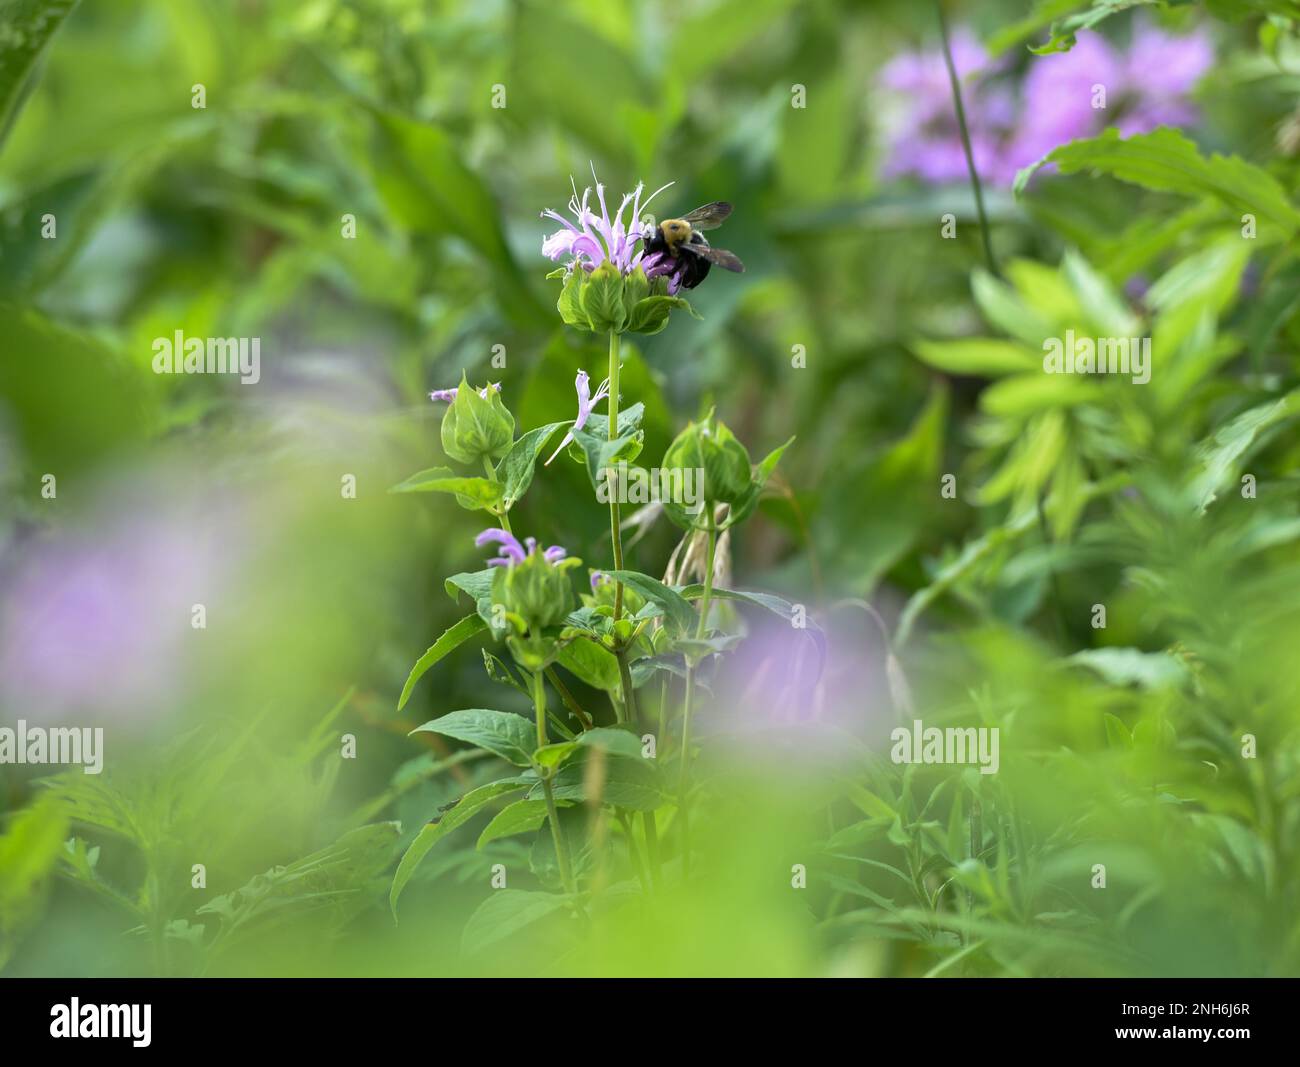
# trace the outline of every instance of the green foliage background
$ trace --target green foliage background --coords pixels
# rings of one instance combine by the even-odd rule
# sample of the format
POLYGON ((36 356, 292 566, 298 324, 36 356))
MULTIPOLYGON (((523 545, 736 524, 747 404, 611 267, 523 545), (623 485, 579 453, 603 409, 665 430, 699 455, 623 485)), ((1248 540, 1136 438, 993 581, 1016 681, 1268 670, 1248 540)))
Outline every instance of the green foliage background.
MULTIPOLYGON (((987 192, 1000 278, 984 266, 970 191, 879 183, 878 67, 897 51, 937 42, 929 3, 770 0, 521 2, 130 0, 79 5, 12 0, 0 5, 0 562, 34 531, 95 528, 99 515, 192 501, 234 517, 211 552, 234 562, 208 629, 177 656, 185 684, 159 715, 110 724, 105 776, 0 766, 0 965, 6 974, 506 973, 1087 975, 1300 973, 1300 514, 1296 156, 1274 133, 1291 118, 1300 67, 1290 3, 1162 5, 1170 21, 1212 17, 1221 60, 1201 91, 1203 126, 1118 147, 1103 138, 1063 150, 1055 177, 987 192), (604 376, 601 341, 561 328, 540 250, 543 207, 561 208, 593 164, 611 192, 675 181, 658 212, 723 198, 737 206, 722 235, 749 270, 709 281, 693 298, 702 315, 625 347, 624 397, 645 403, 646 457, 658 457, 682 424, 714 406, 756 456, 797 434, 758 516, 731 542, 735 582, 810 605, 836 655, 871 662, 881 683, 869 693, 824 692, 854 744, 810 758, 793 726, 755 719, 744 746, 716 751, 698 817, 706 873, 643 900, 613 859, 606 904, 584 928, 540 895, 555 860, 518 835, 477 844, 477 823, 431 852, 404 893, 398 928, 385 907, 395 856, 439 808, 495 776, 492 759, 410 728, 451 708, 506 706, 474 648, 461 649, 394 711, 410 663, 463 613, 442 592, 442 575, 478 568, 477 519, 443 496, 387 496, 410 472, 444 463, 430 389, 498 377, 521 427, 572 418, 574 370, 604 376), (890 764, 887 733, 906 709, 899 674, 926 724, 994 725, 1003 731, 999 774, 890 764), (1152 335, 1156 354, 1151 385, 1041 374, 1041 340, 1070 329, 1093 336, 1152 335), (152 374, 153 338, 261 336, 263 384, 152 374), (1139 304, 1122 287, 1139 273, 1153 284, 1139 304), (39 496, 43 473, 58 472, 57 504, 39 496), (496 863, 512 872, 509 890, 487 888, 496 863), (340 734, 357 737, 357 759, 339 759, 340 734), (57 216, 57 240, 38 238, 43 214, 57 216), (357 476, 357 500, 339 498, 342 474, 357 476), (944 212, 960 219, 956 240, 939 236, 944 212), (1258 215, 1258 238, 1242 239, 1242 213, 1258 215), (892 640, 855 607, 874 603, 892 640), (808 889, 791 889, 792 864, 807 867, 808 889), (942 475, 957 475, 957 500, 940 496, 942 475)), ((536 478, 514 527, 601 564, 609 527, 577 464, 558 462, 536 478)), ((1023 44, 1088 4, 1005 2, 951 6, 1015 65, 1032 62, 1023 44)), ((635 569, 660 574, 676 535, 661 522, 630 552, 635 569)), ((0 726, 36 711, 3 707, 0 726)))

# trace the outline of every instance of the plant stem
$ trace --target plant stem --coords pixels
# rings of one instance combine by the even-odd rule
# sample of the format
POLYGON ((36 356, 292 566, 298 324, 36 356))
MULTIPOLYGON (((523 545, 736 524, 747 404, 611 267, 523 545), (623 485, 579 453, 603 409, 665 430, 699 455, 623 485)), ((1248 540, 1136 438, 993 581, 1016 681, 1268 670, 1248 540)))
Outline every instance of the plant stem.
POLYGON ((646 866, 636 843, 633 825, 628 816, 623 811, 618 811, 617 816, 624 832, 629 858, 639 880, 641 884, 643 893, 648 896, 650 892, 650 883, 647 876, 646 866))
POLYGON ((945 63, 947 68, 962 144, 975 201, 982 238, 984 252, 989 272, 1000 277, 992 247, 989 226, 984 204, 982 189, 974 161, 960 85, 952 55, 944 4, 944 0, 935 0, 942 40, 945 63))
POLYGON ((702 640, 705 635, 708 615, 712 597, 714 578, 714 557, 716 552, 717 532, 714 513, 712 508, 706 507, 707 513, 707 521, 708 539, 705 566, 706 570, 703 595, 701 599, 700 615, 697 624, 696 640, 702 640))
MULTIPOLYGON (((620 352, 620 334, 612 331, 609 336, 609 361, 608 440, 613 441, 618 435, 620 352)), ((619 666, 623 708, 623 721, 635 724, 638 718, 635 698, 625 646, 620 641, 614 650, 619 666)), ((610 490, 610 520, 614 570, 623 569, 620 508, 614 472, 610 470, 606 472, 610 490)), ((616 624, 622 616, 624 585, 616 580, 613 620, 616 624)))
MULTIPOLYGON (((619 408, 620 334, 612 331, 609 336, 609 356, 608 441, 616 440, 619 408)), ((606 474, 610 484, 610 515, 614 570, 622 570, 623 564, 620 512, 613 471, 609 470, 606 474)), ((623 584, 616 581, 613 620, 618 623, 622 613, 623 584)))
POLYGON ((580 722, 584 731, 592 728, 594 723, 590 716, 584 711, 561 680, 552 667, 548 666, 545 670, 546 677, 550 680, 563 702, 580 722))
MULTIPOLYGON (((488 455, 482 457, 485 472, 489 480, 496 480, 496 472, 488 455)), ((503 509, 492 512, 500 518, 502 524, 502 528, 508 533, 512 533, 512 531, 507 512, 503 509)))
MULTIPOLYGON (((683 875, 688 876, 690 861, 688 808, 687 801, 691 720, 693 705, 695 664, 693 655, 688 655, 682 728, 681 759, 679 786, 679 807, 682 823, 683 875)), ((706 504, 708 539, 705 566, 705 587, 701 602, 695 638, 698 642, 704 638, 712 595, 717 533, 713 508, 706 504)))
POLYGON ((661 886, 662 874, 658 840, 656 815, 654 811, 642 811, 642 818, 651 880, 656 890, 661 886))
MULTIPOLYGON (((571 895, 576 894, 576 886, 574 882, 567 846, 558 823, 558 811, 555 801, 552 783, 549 776, 542 779, 548 814, 562 882, 567 892, 571 895)), ((547 744, 546 725, 546 701, 542 671, 534 671, 533 676, 533 690, 536 718, 537 740, 539 749, 547 744)))
POLYGON ((624 721, 637 727, 639 717, 636 702, 635 694, 625 647, 619 647, 616 657, 619 668, 621 685, 623 693, 624 721))

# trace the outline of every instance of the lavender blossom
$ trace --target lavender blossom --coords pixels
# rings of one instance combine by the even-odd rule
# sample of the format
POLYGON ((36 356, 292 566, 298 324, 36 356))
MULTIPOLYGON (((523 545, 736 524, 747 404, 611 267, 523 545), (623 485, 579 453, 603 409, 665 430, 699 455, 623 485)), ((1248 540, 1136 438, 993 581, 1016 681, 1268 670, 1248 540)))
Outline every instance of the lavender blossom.
MULTIPOLYGON (((906 104, 887 136, 887 157, 882 173, 886 178, 912 174, 933 185, 967 180, 967 167, 943 53, 939 50, 903 54, 890 61, 880 72, 880 85, 890 93, 906 99, 906 104)), ((997 169, 998 151, 1015 118, 1015 100, 1009 91, 986 80, 996 69, 979 41, 969 29, 959 28, 952 36, 953 62, 963 90, 969 136, 977 172, 987 179, 997 169)))
POLYGON ((125 719, 151 719, 173 705, 182 687, 192 605, 199 601, 212 608, 230 581, 229 538, 216 521, 175 511, 159 514, 156 509, 143 518, 113 511, 98 515, 93 530, 61 534, 28 546, 17 546, 0 563, 7 582, 0 612, 0 705, 29 717, 50 719, 71 713, 125 719))
POLYGON ((642 202, 643 183, 639 183, 633 192, 625 195, 612 219, 607 208, 604 187, 596 178, 593 166, 593 178, 600 211, 599 216, 590 208, 591 188, 587 186, 580 199, 574 183, 568 210, 577 221, 576 225, 554 210, 548 209, 540 213, 562 224, 563 228, 548 236, 542 243, 542 254, 553 261, 568 260, 570 268, 578 266, 589 272, 606 262, 612 263, 622 275, 630 274, 641 262, 644 252, 636 249, 637 243, 648 236, 649 226, 641 220, 642 214, 656 196, 673 183, 662 186, 642 202), (624 215, 630 205, 631 211, 625 223, 624 215))
POLYGON ((578 413, 573 425, 552 455, 546 460, 544 465, 549 465, 574 438, 574 432, 583 428, 587 422, 593 409, 598 402, 608 397, 610 385, 608 377, 601 383, 594 396, 590 393, 589 376, 584 370, 578 370, 575 382, 578 401, 578 413))
MULTIPOLYGON (((429 396, 432 401, 454 402, 459 386, 445 389, 441 389, 430 392, 429 396)), ((489 388, 499 393, 501 389, 501 382, 486 386, 479 390, 479 395, 487 400, 489 388)))
MULTIPOLYGON (((1129 47, 1121 50, 1097 32, 1080 31, 1071 51, 1035 56, 1017 91, 999 78, 999 71, 969 29, 959 29, 952 37, 953 62, 962 85, 974 165, 981 178, 1000 185, 1012 182, 1020 169, 1033 163, 1060 145, 1099 134, 1109 124, 1126 137, 1150 131, 1161 125, 1185 126, 1195 121, 1198 114, 1188 95, 1215 60, 1211 39, 1203 28, 1186 35, 1172 35, 1146 21, 1136 21, 1129 47), (1094 85, 1106 88, 1106 107, 1094 107, 1094 85)), ((885 178, 912 175, 931 185, 966 181, 966 162, 941 50, 900 55, 881 69, 880 86, 905 103, 886 136, 885 178)))
MULTIPOLYGON (((539 548, 536 539, 529 537, 522 543, 511 533, 501 528, 489 528, 482 531, 475 539, 476 546, 481 548, 490 543, 499 543, 502 555, 488 560, 489 566, 512 566, 522 562, 539 548)), ((557 545, 545 549, 542 554, 545 560, 550 563, 556 563, 567 557, 567 550, 557 545)))

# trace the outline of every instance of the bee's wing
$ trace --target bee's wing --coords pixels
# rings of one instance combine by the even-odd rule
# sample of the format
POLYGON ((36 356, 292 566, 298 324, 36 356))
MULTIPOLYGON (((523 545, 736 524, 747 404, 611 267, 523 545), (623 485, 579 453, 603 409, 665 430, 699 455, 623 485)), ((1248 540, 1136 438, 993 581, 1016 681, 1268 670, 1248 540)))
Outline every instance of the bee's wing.
POLYGON ((732 213, 732 204, 725 202, 717 201, 698 207, 683 217, 695 230, 708 230, 718 227, 732 213))
POLYGON ((713 247, 705 244, 692 242, 681 242, 679 249, 689 252, 727 270, 739 273, 744 271, 744 265, 735 254, 727 250, 713 247))

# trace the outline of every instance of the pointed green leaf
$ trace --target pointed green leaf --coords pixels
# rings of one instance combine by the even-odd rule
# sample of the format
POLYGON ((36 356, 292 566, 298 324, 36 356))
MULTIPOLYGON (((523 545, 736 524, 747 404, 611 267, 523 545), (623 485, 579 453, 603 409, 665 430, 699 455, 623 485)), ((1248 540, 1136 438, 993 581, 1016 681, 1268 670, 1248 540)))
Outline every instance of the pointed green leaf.
POLYGON ((464 741, 485 749, 520 767, 530 767, 531 754, 536 745, 536 727, 530 720, 516 714, 490 709, 465 709, 451 712, 421 725, 410 732, 430 732, 464 741))
POLYGON ((438 639, 420 658, 409 673, 400 695, 397 710, 401 711, 406 704, 417 681, 436 663, 454 649, 476 634, 487 628, 487 622, 480 616, 476 614, 465 617, 444 632, 438 639))

